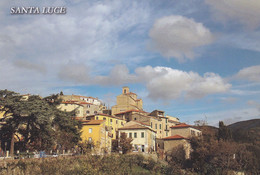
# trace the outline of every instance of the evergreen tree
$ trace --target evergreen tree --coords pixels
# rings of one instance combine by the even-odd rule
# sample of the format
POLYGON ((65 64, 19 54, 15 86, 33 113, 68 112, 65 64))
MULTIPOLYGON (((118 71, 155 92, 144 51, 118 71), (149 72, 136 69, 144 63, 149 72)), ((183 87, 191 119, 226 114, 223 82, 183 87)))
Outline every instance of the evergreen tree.
POLYGON ((223 121, 220 121, 219 124, 219 128, 218 137, 219 141, 221 139, 226 140, 230 140, 232 138, 230 129, 226 126, 225 126, 223 121))
POLYGON ((56 145, 60 145, 64 148, 70 148, 77 144, 80 139, 80 135, 81 123, 73 118, 75 111, 69 112, 60 111, 57 107, 61 101, 58 97, 58 95, 52 95, 43 99, 38 96, 31 96, 26 100, 23 99, 22 96, 14 92, 5 90, 0 90, 0 110, 5 112, 3 120, 4 122, 0 129, 0 138, 2 142, 6 142, 10 143, 10 154, 12 155, 14 151, 14 136, 19 139, 17 143, 22 150, 29 149, 45 150, 52 149, 56 145))

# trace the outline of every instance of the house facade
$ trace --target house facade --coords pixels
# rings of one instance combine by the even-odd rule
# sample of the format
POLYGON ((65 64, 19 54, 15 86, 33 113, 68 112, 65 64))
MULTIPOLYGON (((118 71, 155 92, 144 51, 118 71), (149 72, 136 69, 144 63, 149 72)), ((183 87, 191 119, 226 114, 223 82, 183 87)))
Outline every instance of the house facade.
POLYGON ((189 139, 179 135, 173 135, 175 136, 171 136, 163 138, 163 143, 164 157, 168 155, 173 151, 177 149, 182 147, 185 153, 185 158, 188 159, 190 158, 191 146, 189 140, 189 139))
POLYGON ((133 147, 133 152, 137 152, 150 153, 154 151, 155 151, 155 145, 156 135, 156 131, 155 131, 148 127, 138 123, 132 123, 134 124, 129 124, 123 127, 118 129, 119 131, 119 137, 121 133, 126 133, 128 138, 132 138, 133 139, 132 143, 133 147))
POLYGON ((102 120, 106 121, 104 122, 106 127, 109 132, 110 136, 111 134, 112 139, 116 139, 118 128, 119 128, 123 127, 126 123, 126 121, 125 120, 114 116, 103 114, 98 114, 96 115, 89 116, 85 119, 92 120, 102 120))
POLYGON ((201 136, 202 134, 203 133, 199 130, 194 128, 190 125, 184 124, 186 123, 180 123, 182 124, 178 124, 174 126, 169 127, 171 128, 171 133, 172 137, 174 135, 180 135, 186 138, 195 137, 201 136))
POLYGON ((97 153, 101 153, 105 151, 106 150, 107 152, 111 152, 111 149, 112 139, 107 130, 106 131, 105 121, 103 120, 89 120, 91 121, 85 120, 87 121, 83 121, 83 125, 81 131, 82 132, 81 136, 82 142, 84 142, 93 143, 95 150, 97 153))

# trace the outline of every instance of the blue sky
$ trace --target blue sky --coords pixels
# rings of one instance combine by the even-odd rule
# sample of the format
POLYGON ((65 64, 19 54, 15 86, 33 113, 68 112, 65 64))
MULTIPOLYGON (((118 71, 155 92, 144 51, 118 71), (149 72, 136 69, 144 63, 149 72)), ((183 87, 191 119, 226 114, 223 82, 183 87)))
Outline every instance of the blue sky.
POLYGON ((228 124, 238 121, 260 117, 260 1, 256 0, 188 0, 184 1, 176 0, 165 0, 161 1, 149 0, 144 1, 126 0, 122 1, 116 0, 97 1, 91 0, 76 0, 72 1, 64 0, 1 0, 0 5, 0 89, 7 89, 22 93, 38 94, 45 96, 62 91, 66 94, 77 94, 98 97, 110 106, 115 104, 117 95, 121 94, 121 88, 126 85, 144 101, 144 110, 149 112, 155 109, 163 110, 169 115, 178 117, 181 121, 192 124, 196 120, 205 120, 212 125, 217 125, 218 121, 222 120, 228 124), (63 15, 10 15, 10 7, 33 7, 62 6, 67 8, 67 13, 63 15))

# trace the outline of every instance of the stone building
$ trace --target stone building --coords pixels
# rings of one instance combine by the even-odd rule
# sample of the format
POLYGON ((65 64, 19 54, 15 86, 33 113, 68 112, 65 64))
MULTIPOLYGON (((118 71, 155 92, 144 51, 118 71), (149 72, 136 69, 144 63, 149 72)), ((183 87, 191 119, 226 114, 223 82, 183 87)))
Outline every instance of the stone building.
POLYGON ((172 137, 174 135, 178 135, 182 136, 186 138, 195 137, 193 136, 197 137, 202 135, 202 132, 200 130, 196 129, 190 125, 184 124, 186 123, 180 123, 182 124, 178 124, 174 126, 171 126, 171 133, 172 137))
POLYGON ((136 94, 131 92, 130 92, 128 87, 123 87, 122 92, 122 94, 118 95, 117 98, 117 103, 116 105, 112 107, 112 115, 123 112, 131 110, 135 110, 142 111, 143 109, 143 104, 142 99, 138 99, 136 94))

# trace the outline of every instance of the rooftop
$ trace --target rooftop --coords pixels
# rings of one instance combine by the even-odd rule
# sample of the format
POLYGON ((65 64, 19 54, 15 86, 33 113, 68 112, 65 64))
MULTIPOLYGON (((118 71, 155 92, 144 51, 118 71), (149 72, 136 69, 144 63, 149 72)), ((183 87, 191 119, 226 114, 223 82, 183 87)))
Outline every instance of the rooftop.
POLYGON ((99 125, 103 123, 104 122, 106 121, 104 120, 85 120, 84 122, 83 120, 83 125, 99 125))
POLYGON ((189 139, 179 135, 173 135, 175 136, 171 136, 167 137, 161 139, 166 140, 176 140, 187 139, 189 139))
POLYGON ((192 126, 190 125, 188 125, 184 123, 181 123, 174 126, 169 127, 171 128, 187 128, 192 126))
POLYGON ((133 109, 131 110, 125 111, 118 113, 115 114, 115 115, 127 113, 132 112, 138 112, 143 113, 147 113, 147 112, 133 109))
POLYGON ((118 128, 118 130, 133 130, 144 129, 148 129, 154 132, 157 132, 148 127, 144 126, 143 126, 140 124, 133 124, 133 125, 121 127, 122 128, 118 128))

